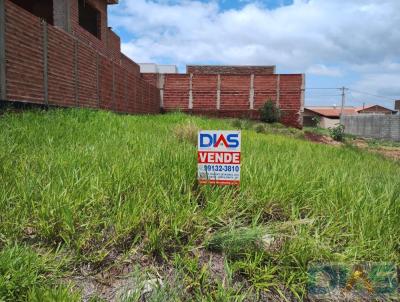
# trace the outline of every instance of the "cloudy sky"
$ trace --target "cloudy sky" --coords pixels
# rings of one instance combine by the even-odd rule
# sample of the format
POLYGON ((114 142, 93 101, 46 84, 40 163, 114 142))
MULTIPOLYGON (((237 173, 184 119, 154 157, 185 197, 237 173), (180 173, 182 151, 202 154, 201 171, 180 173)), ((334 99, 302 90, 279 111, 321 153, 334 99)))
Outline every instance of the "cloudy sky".
MULTIPOLYGON (((180 72, 185 72, 185 64, 233 64, 276 65, 278 73, 306 73, 306 87, 311 88, 333 88, 345 86, 351 88, 347 95, 347 105, 361 106, 364 104, 378 103, 393 108, 393 99, 400 99, 400 0, 262 0, 258 1, 238 0, 120 0, 120 4, 109 7, 109 25, 120 35, 122 42, 122 51, 137 62, 149 62, 178 65, 180 72)), ((306 105, 325 105, 340 104, 340 90, 310 89, 306 95, 306 105)))

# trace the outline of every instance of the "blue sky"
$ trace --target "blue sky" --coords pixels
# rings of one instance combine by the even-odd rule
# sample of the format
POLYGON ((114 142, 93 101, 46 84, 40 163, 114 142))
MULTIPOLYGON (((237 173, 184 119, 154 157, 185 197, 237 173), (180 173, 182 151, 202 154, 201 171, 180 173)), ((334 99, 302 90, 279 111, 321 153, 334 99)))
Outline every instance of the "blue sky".
MULTIPOLYGON (((333 88, 345 86, 351 88, 347 94, 347 105, 359 106, 376 103, 393 108, 393 99, 400 99, 400 52, 398 48, 400 44, 400 0, 263 0, 258 1, 240 0, 151 0, 120 0, 120 4, 109 7, 109 24, 121 38, 123 52, 137 62, 149 62, 178 65, 180 72, 184 72, 186 64, 276 65, 278 73, 306 73, 306 86, 312 88, 333 88)), ((340 104, 340 90, 312 90, 306 92, 306 105, 327 105, 340 104)))

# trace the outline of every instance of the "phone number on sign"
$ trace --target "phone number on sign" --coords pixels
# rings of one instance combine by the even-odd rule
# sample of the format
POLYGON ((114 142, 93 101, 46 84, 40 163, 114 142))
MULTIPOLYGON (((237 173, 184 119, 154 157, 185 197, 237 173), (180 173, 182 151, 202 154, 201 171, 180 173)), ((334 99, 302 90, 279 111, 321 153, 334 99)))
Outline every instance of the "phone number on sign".
POLYGON ((239 172, 240 168, 239 166, 223 165, 205 165, 204 167, 205 171, 214 172, 239 172))

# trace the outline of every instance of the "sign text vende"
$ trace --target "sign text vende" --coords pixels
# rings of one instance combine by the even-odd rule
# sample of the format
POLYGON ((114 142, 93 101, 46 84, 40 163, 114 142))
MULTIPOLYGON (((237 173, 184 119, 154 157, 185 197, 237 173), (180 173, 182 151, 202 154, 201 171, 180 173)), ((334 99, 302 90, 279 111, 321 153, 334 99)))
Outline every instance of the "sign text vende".
POLYGON ((198 178, 201 183, 226 184, 239 184, 240 178, 240 167, 241 155, 240 151, 241 143, 241 135, 240 131, 220 131, 212 130, 210 131, 200 131, 198 138, 198 178))

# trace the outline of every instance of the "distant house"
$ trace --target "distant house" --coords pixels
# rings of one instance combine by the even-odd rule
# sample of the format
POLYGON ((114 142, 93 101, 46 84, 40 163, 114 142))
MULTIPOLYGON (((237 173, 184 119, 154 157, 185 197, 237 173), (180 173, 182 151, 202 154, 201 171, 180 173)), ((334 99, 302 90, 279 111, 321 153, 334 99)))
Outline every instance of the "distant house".
MULTIPOLYGON (((319 127, 326 128, 334 127, 341 122, 340 121, 341 108, 336 106, 328 107, 316 107, 310 106, 304 108, 303 119, 303 125, 311 127, 317 126, 319 120, 319 127)), ((344 115, 372 114, 396 114, 397 111, 389 109, 379 105, 367 105, 369 106, 357 107, 346 107, 342 110, 344 115)))
POLYGON ((399 114, 400 108, 400 100, 396 100, 395 103, 395 111, 396 109, 399 114))
POLYGON ((365 106, 357 108, 357 112, 360 114, 389 114, 389 115, 398 113, 397 112, 397 111, 389 109, 379 105, 367 105, 369 106, 365 106))
MULTIPOLYGON (((310 107, 304 107, 303 120, 303 126, 307 127, 312 127, 317 126, 319 120, 319 127, 325 128, 334 127, 340 123, 340 118, 341 108, 336 106, 330 107, 310 107)), ((357 114, 356 108, 352 107, 344 107, 343 113, 347 115, 353 115, 357 114)))

